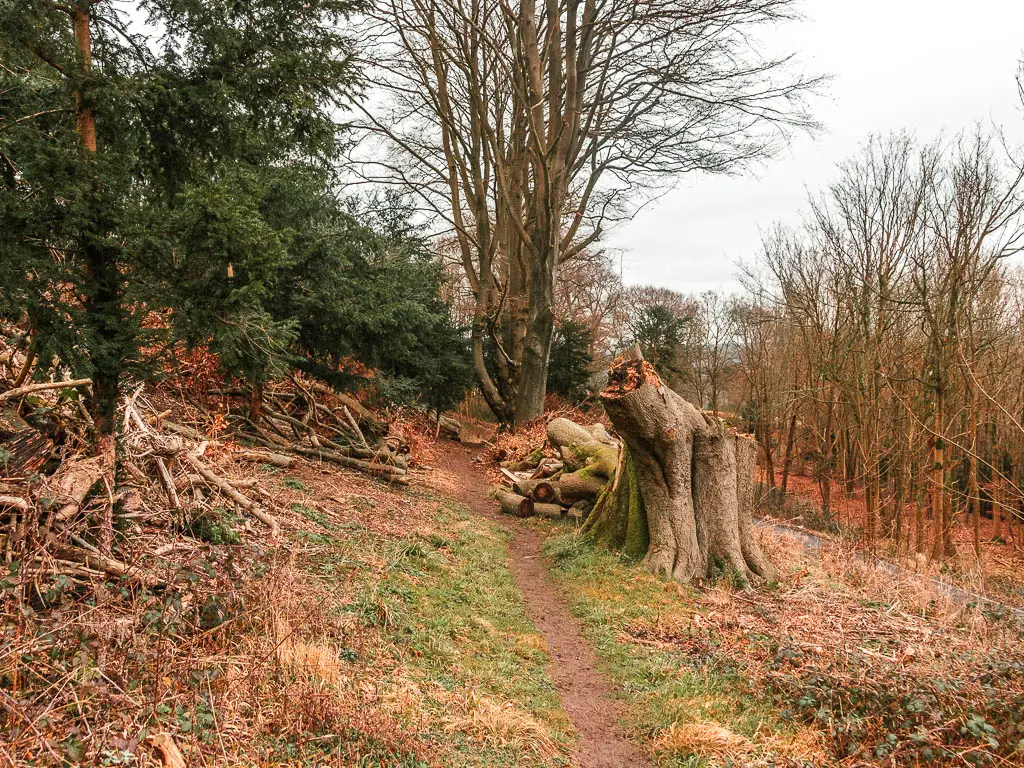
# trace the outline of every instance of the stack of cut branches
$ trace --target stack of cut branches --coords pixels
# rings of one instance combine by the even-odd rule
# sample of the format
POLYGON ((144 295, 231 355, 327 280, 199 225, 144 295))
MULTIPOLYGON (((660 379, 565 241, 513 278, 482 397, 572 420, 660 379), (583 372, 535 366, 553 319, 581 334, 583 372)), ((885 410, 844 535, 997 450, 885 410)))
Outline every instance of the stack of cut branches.
POLYGON ((266 393, 256 416, 251 408, 247 416, 235 416, 238 438, 259 447, 263 451, 250 452, 252 457, 276 464, 286 461, 290 455, 321 460, 366 473, 387 482, 408 485, 409 447, 403 438, 388 434, 388 425, 378 420, 354 398, 336 392, 317 382, 303 381, 299 376, 292 376, 290 388, 266 393))
POLYGON ((75 414, 89 416, 74 391, 90 383, 84 380, 29 385, 0 394, 0 402, 13 403, 27 397, 38 398, 29 405, 34 414, 44 410, 59 429, 46 436, 23 420, 14 407, 5 413, 7 423, 18 428, 12 436, 8 427, 0 444, 1 454, 12 460, 0 467, 0 545, 6 563, 19 562, 24 586, 29 587, 37 575, 59 574, 66 578, 115 577, 152 588, 173 580, 171 564, 164 556, 174 549, 198 548, 209 525, 222 525, 218 511, 233 507, 267 527, 272 537, 279 535, 279 524, 268 508, 273 506, 269 493, 253 481, 231 480, 204 456, 215 443, 189 429, 169 422, 144 397, 141 387, 121 402, 118 412, 119 427, 118 468, 123 475, 113 484, 108 461, 86 450, 86 440, 70 431, 75 414), (8 445, 36 445, 35 451, 14 455, 8 445))
POLYGON ((526 458, 515 461, 500 461, 499 468, 503 486, 497 494, 503 512, 520 517, 542 515, 551 517, 570 516, 585 519, 599 496, 615 473, 619 455, 619 443, 600 423, 581 425, 564 418, 554 418, 546 426, 546 443, 538 446, 526 458))

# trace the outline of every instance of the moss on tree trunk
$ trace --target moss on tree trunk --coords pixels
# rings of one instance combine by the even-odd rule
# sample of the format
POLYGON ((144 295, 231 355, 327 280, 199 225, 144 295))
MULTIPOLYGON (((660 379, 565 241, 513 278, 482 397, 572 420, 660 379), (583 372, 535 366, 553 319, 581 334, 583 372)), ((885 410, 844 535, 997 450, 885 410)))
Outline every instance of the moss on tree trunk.
POLYGON ((645 556, 650 541, 646 514, 638 476, 628 448, 623 445, 619 468, 614 479, 599 496, 583 527, 583 535, 589 540, 620 553, 625 557, 634 560, 640 560, 645 556))

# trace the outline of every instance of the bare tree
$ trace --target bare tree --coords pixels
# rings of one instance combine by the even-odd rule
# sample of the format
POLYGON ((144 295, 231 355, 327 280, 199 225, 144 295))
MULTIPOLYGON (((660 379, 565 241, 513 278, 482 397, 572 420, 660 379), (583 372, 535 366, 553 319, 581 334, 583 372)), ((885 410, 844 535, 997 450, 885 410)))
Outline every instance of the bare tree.
POLYGON ((559 264, 599 240, 607 222, 628 214, 630 206, 680 174, 697 170, 715 173, 734 172, 773 153, 791 130, 813 127, 802 101, 819 80, 792 73, 790 58, 764 56, 754 43, 756 30, 793 18, 793 0, 709 0, 696 5, 666 0, 523 0, 515 7, 505 0, 380 0, 370 18, 373 83, 385 96, 365 112, 364 129, 382 141, 365 168, 369 178, 403 184, 451 228, 458 240, 462 265, 476 300, 472 337, 476 372, 485 398, 502 420, 526 420, 541 413, 553 319, 554 285, 559 264))

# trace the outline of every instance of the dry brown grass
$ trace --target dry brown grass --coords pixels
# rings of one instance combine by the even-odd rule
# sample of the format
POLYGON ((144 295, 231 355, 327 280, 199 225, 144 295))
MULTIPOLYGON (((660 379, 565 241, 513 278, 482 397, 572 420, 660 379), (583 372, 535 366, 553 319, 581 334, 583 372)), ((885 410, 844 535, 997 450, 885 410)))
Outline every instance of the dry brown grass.
POLYGON ((668 753, 684 757, 693 755, 704 758, 728 759, 739 762, 752 751, 752 745, 749 740, 717 723, 708 721, 674 723, 659 732, 651 744, 651 748, 654 753, 668 753))
POLYGON ((545 758, 558 754, 559 750, 547 727, 527 712, 507 701, 502 701, 471 691, 452 697, 451 702, 457 713, 444 717, 445 726, 448 731, 463 733, 493 747, 513 747, 523 752, 545 758))

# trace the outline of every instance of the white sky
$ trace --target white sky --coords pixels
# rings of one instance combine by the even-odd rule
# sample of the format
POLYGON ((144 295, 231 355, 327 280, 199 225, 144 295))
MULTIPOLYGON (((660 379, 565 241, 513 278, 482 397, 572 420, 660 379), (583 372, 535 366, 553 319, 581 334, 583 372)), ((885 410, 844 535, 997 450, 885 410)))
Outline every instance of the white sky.
POLYGON ((688 293, 716 288, 737 289, 737 261, 755 261, 760 247, 760 233, 777 221, 798 224, 809 191, 818 192, 835 177, 835 164, 856 153, 867 135, 907 129, 926 141, 982 122, 1002 126, 1013 141, 1024 141, 1024 119, 1014 78, 1024 49, 1024 0, 804 0, 804 20, 781 30, 769 43, 797 52, 806 72, 832 75, 833 80, 811 106, 826 130, 815 139, 800 136, 786 153, 752 175, 740 178, 693 176, 608 236, 604 245, 621 257, 623 277, 626 283, 651 283, 688 293))

